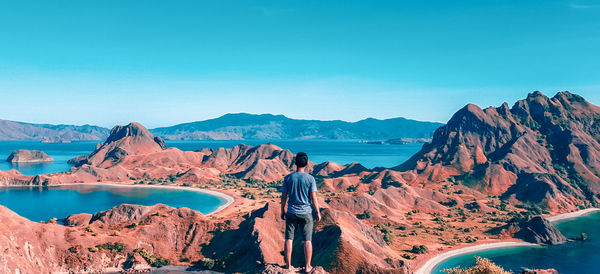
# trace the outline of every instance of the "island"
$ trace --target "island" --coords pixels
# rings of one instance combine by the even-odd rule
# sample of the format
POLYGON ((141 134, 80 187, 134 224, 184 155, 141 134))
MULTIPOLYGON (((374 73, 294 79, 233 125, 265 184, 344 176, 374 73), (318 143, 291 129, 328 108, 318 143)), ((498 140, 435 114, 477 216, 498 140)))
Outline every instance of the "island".
POLYGON ((28 150, 22 149, 20 150, 16 150, 12 152, 6 160, 6 161, 14 164, 21 163, 45 163, 54 161, 54 159, 45 153, 41 151, 35 150, 28 150))

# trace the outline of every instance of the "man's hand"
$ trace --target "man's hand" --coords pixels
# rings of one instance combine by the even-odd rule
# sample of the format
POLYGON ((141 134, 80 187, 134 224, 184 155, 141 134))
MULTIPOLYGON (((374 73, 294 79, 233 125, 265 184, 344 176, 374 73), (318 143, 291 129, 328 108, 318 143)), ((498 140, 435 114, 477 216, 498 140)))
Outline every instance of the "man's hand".
POLYGON ((286 213, 286 212, 282 210, 281 212, 281 216, 280 216, 282 220, 286 220, 286 215, 285 217, 286 213))
POLYGON ((318 222, 320 222, 322 218, 321 215, 321 214, 317 209, 317 213, 316 220, 318 222))

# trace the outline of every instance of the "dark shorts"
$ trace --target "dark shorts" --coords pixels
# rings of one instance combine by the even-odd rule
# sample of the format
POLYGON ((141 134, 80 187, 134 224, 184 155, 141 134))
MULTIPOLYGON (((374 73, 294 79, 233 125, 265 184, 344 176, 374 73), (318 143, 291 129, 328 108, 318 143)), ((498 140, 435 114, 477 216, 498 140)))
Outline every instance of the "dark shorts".
POLYGON ((313 219, 312 214, 308 213, 309 214, 304 214, 286 213, 286 220, 285 239, 294 239, 294 235, 296 230, 300 229, 302 232, 304 242, 305 241, 312 241, 313 225, 313 219))

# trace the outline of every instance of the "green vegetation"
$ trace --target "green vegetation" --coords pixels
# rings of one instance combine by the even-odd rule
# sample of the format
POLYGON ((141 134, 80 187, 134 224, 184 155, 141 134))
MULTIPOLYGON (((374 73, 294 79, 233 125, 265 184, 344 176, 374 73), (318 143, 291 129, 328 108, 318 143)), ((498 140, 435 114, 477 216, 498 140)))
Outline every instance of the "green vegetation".
POLYGON ((133 251, 134 253, 138 253, 141 257, 145 259, 147 263, 151 265, 153 267, 160 267, 164 266, 169 265, 170 261, 168 259, 154 255, 153 253, 143 248, 138 248, 133 251))
POLYGON ((448 207, 453 207, 457 205, 458 203, 456 199, 451 199, 449 200, 444 202, 440 202, 440 204, 441 204, 448 207))
POLYGON ((423 254, 428 253, 428 248, 424 245, 413 245, 411 250, 409 251, 416 254, 423 254))
POLYGON ((93 227, 86 227, 85 230, 87 232, 91 232, 91 233, 95 232, 95 228, 93 227))
POLYGON ((358 214, 355 216, 359 219, 367 219, 371 217, 369 212, 365 210, 363 213, 359 214, 358 214))
POLYGON ((406 259, 412 260, 416 258, 416 255, 410 254, 404 253, 406 254, 403 254, 400 256, 406 259))
POLYGON ((381 232, 384 240, 387 244, 391 244, 393 240, 393 236, 394 237, 392 233, 393 231, 392 226, 390 223, 387 223, 383 224, 377 224, 374 228, 381 232))
POLYGON ((357 186, 350 186, 345 190, 348 192, 355 192, 357 190, 357 186))
POLYGON ((122 243, 118 242, 110 243, 112 242, 107 242, 107 243, 96 245, 96 247, 99 251, 104 250, 108 250, 112 252, 121 252, 125 249, 125 245, 122 243))

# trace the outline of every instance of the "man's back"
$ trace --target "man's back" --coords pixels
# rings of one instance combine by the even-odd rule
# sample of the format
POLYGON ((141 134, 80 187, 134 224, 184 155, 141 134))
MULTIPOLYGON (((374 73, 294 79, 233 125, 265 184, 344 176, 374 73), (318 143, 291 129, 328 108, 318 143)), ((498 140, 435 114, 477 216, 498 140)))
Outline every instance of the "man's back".
POLYGON ((317 191, 316 182, 313 176, 304 172, 295 172, 285 176, 284 180, 282 192, 288 194, 288 213, 303 214, 308 214, 312 212, 311 201, 310 197, 311 193, 317 191))

